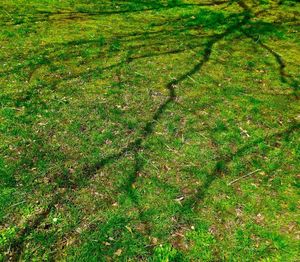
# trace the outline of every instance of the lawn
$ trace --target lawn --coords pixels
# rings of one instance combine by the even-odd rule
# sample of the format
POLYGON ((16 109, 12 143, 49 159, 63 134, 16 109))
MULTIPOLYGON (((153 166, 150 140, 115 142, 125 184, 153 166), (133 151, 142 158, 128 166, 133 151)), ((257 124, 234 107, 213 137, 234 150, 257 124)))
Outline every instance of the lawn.
POLYGON ((300 232, 299 213, 300 146, 300 92, 300 3, 296 0, 30 0, 1 0, 0 8, 0 261, 283 261, 298 261, 300 232))

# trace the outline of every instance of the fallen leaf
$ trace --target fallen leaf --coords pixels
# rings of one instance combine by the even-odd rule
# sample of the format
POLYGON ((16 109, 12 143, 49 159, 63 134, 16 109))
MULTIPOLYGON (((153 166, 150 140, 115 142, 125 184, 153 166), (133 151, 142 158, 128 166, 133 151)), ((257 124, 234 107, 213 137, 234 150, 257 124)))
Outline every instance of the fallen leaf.
POLYGON ((114 254, 117 256, 120 256, 122 253, 122 249, 118 249, 114 254))
POLYGON ((159 240, 155 237, 154 236, 151 240, 151 242, 153 245, 157 245, 158 241, 159 240))

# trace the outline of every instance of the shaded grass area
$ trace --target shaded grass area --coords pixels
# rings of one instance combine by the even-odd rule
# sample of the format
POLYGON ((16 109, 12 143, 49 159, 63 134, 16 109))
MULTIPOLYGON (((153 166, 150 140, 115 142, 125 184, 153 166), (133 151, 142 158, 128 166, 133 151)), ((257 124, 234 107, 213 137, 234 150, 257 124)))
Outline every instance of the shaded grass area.
POLYGON ((296 261, 298 251, 299 227, 297 223, 299 156, 299 4, 293 1, 117 1, 4 1, 1 6, 0 130, 1 227, 0 246, 2 260, 45 260, 104 261, 108 260, 191 261, 244 261, 263 260, 296 261), (254 170, 260 171, 230 186, 229 182, 254 170))

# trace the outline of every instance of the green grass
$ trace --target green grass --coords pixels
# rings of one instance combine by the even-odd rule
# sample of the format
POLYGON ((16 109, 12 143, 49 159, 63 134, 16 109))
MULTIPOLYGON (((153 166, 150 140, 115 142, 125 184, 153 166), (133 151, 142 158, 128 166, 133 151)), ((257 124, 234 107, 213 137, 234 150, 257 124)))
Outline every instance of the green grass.
POLYGON ((299 252, 299 224, 298 219, 300 154, 299 141, 300 113, 299 98, 300 55, 299 48, 299 2, 290 0, 275 1, 233 0, 224 1, 166 0, 97 1, 93 0, 3 0, 0 4, 0 224, 0 260, 25 261, 285 261, 297 261, 299 252))

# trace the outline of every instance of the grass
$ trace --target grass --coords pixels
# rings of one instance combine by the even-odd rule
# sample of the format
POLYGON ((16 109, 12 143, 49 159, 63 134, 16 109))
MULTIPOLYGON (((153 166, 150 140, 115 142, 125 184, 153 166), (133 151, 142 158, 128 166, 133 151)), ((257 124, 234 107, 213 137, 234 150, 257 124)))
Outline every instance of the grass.
POLYGON ((299 62, 299 2, 290 0, 199 1, 190 0, 162 1, 111 1, 5 0, 0 3, 0 57, 1 61, 0 74, 0 260, 39 261, 43 260, 76 261, 297 261, 299 252, 299 226, 297 212, 299 201, 299 62), (256 170, 260 171, 232 184, 230 182, 256 170))

